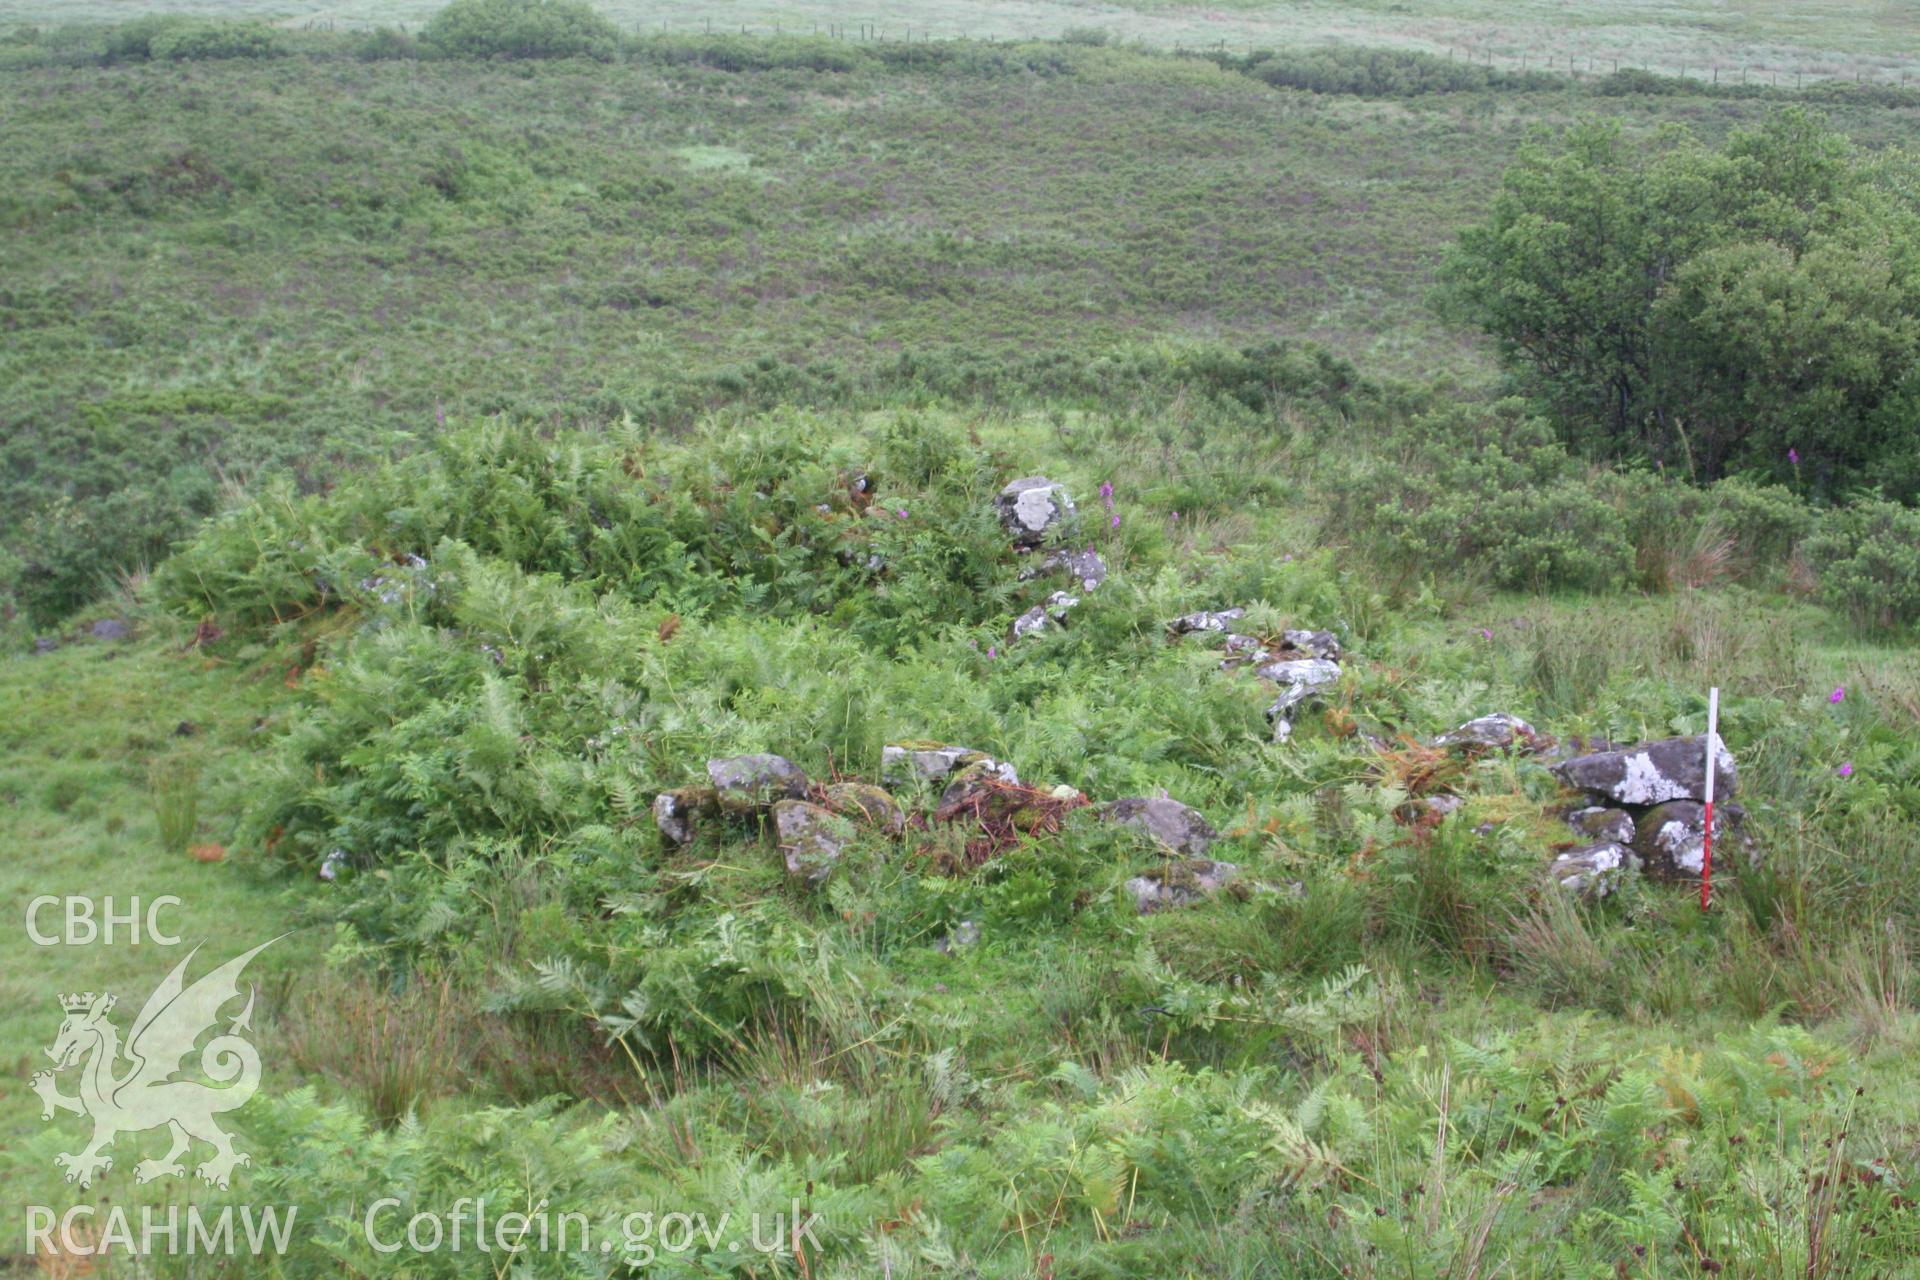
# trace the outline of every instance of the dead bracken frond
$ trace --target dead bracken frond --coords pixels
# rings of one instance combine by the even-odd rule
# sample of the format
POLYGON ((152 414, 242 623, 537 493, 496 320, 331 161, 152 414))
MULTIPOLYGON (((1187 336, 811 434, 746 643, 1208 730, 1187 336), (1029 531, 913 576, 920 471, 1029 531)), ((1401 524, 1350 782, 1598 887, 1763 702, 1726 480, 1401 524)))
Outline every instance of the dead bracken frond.
POLYGON ((933 822, 959 828, 966 836, 963 864, 950 870, 967 870, 984 864, 1016 846, 1024 835, 1047 835, 1059 833, 1066 813, 1090 803, 1085 796, 1077 793, 1064 797, 1030 786, 990 779, 968 786, 962 795, 940 806, 933 814, 933 822))
POLYGON ((1398 746, 1381 749, 1377 754, 1377 767, 1385 784, 1404 791, 1410 797, 1454 790, 1464 777, 1466 761, 1462 755, 1446 748, 1432 746, 1404 736, 1398 746))

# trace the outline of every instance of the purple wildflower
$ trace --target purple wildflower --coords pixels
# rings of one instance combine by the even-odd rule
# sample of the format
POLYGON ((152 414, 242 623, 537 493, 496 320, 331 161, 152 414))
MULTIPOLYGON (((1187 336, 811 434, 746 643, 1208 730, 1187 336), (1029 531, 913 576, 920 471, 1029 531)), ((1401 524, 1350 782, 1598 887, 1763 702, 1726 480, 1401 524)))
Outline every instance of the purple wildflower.
POLYGON ((1853 767, 1850 761, 1842 764, 1836 772, 1840 778, 1849 778, 1853 772, 1853 767))
POLYGON ((1103 482, 1099 490, 1100 496, 1107 508, 1111 510, 1114 504, 1114 489, 1111 482, 1103 482))
POLYGON ((1787 454, 1790 464, 1797 466, 1800 460, 1797 449, 1790 447, 1787 454))
POLYGON ((987 651, 987 659, 992 660, 997 658, 997 646, 990 646, 987 651))
POLYGON ((896 514, 898 518, 904 519, 908 518, 909 513, 905 507, 897 509, 896 514))
POLYGON ((1483 639, 1488 640, 1492 640, 1492 633, 1490 629, 1483 628, 1479 631, 1483 639))
POLYGON ((1117 529, 1121 523, 1121 518, 1118 514, 1114 514, 1111 519, 1109 527, 1117 529))
POLYGON ((1829 696, 1829 702, 1832 704, 1839 704, 1844 700, 1845 694, 1844 684, 1835 688, 1829 696))

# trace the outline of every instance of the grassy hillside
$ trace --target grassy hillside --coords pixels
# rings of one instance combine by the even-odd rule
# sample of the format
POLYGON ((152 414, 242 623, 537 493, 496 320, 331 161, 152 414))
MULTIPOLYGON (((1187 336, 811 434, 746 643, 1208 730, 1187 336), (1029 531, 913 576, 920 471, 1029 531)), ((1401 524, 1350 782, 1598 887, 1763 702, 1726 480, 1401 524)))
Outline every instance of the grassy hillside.
MULTIPOLYGON (((1620 120, 1631 153, 1679 122, 1713 145, 1790 97, 1660 80, 1452 71, 1444 59, 1182 56, 1087 42, 941 45, 648 35, 608 62, 417 59, 404 39, 288 29, 278 57, 128 61, 98 28, 0 44, 3 497, 0 822, 9 897, 178 895, 177 931, 221 957, 284 934, 251 973, 264 1086, 231 1126, 253 1161, 227 1188, 134 1173, 164 1140, 126 1135, 86 1189, 60 1178, 85 1126, 33 1096, 66 991, 115 990, 123 1028, 178 952, 0 939, 0 1206, 299 1205, 291 1246, 270 1258, 85 1258, 11 1234, 7 1264, 57 1275, 982 1277, 1906 1277, 1920 1275, 1920 671, 1911 642, 1914 529, 1894 508, 1818 508, 1793 462, 1700 488, 1673 471, 1578 457, 1505 386, 1489 348, 1427 306, 1442 250, 1485 213, 1521 144, 1593 114, 1620 120), (1744 817, 1716 851, 1712 910, 1635 801, 1644 867, 1566 884, 1584 796, 1554 767, 1587 750, 1702 734, 1714 686, 1744 817), (382 1240, 461 1203, 579 1217, 591 1241, 518 1254, 385 1249, 365 1228, 383 1197, 382 1240), (713 790, 709 763, 772 752, 807 775, 785 806, 713 790), (1038 475, 1062 484, 1078 510, 1031 538, 1008 521, 1004 485, 1038 475), (905 778, 887 748, 969 747, 1019 775, 905 778), (1276 733, 1271 660, 1336 662, 1276 733), (1528 722, 1509 742, 1457 744, 1440 735, 1495 712, 1528 722), (1161 797, 1192 807, 1183 835, 1120 820, 1161 797), (1237 607, 1221 631, 1176 621, 1237 607)), ((1804 11, 1116 7, 995 8, 996 20, 1174 38, 1213 24, 1439 49, 1458 31, 1538 50, 1549 24, 1689 58, 1696 48, 1814 40, 1804 11)), ((1868 155, 1908 139, 1920 105, 1900 89, 1804 93, 1868 155)), ((1848 11, 1806 47, 1842 69, 1886 49, 1900 13, 1848 11)))
MULTIPOLYGON (((1594 113, 1619 117, 1638 133, 1680 119, 1711 138, 1770 109, 1764 98, 1617 95, 1520 85, 1400 98, 1298 92, 1204 61, 1076 46, 948 47, 851 55, 834 43, 787 43, 744 58, 727 44, 651 42, 626 66, 362 61, 336 43, 284 60, 64 68, 56 47, 16 46, 28 63, 0 79, 15 142, 4 164, 5 374, 0 576, 38 624, 100 590, 119 569, 151 562, 230 491, 278 471, 311 488, 344 467, 411 447, 449 417, 494 413, 556 426, 666 417, 741 398, 843 401, 903 387, 970 388, 1010 353, 1027 360, 1134 344, 1317 339, 1385 374, 1485 381, 1484 359, 1424 307, 1439 249, 1486 208, 1500 172, 1530 130, 1594 113)), ((1910 131, 1916 107, 1831 104, 1836 123, 1870 146, 1910 131)))

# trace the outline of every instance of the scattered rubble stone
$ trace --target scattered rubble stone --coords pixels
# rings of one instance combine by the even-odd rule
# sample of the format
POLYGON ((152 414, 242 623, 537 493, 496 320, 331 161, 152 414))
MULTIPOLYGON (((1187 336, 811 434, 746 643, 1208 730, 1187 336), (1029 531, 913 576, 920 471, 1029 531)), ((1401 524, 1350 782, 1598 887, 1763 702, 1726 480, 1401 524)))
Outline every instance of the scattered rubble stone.
POLYGON ((1337 662, 1341 655, 1341 647, 1336 637, 1330 631, 1300 630, 1287 630, 1282 633, 1285 647, 1305 653, 1318 658, 1337 662))
POLYGON ((891 787, 938 782, 966 766, 984 762, 994 765, 1002 781, 1017 783, 1018 777, 1012 765, 995 761, 986 753, 969 747, 928 742, 909 742, 884 745, 882 752, 882 780, 891 787))
POLYGON ((802 800, 782 799, 772 806, 774 831, 789 875, 814 886, 830 876, 852 838, 852 828, 849 820, 822 807, 802 800))
POLYGON ((1435 738, 1432 744, 1438 747, 1498 750, 1506 750, 1517 746, 1534 751, 1548 744, 1547 740, 1525 721, 1504 711, 1479 717, 1435 738))
POLYGON ((1056 549, 1048 552, 1042 559, 1022 571, 1019 576, 1022 581, 1030 581, 1052 573, 1065 572, 1075 579, 1084 591, 1092 591, 1104 582, 1108 574, 1108 568, 1102 557, 1089 546, 1081 550, 1056 549))
POLYGON ((1409 799, 1396 810, 1396 817, 1409 825, 1424 823, 1431 827, 1465 806, 1465 798, 1453 794, 1441 793, 1427 796, 1417 796, 1409 799))
POLYGON ((721 807, 731 813, 763 809, 783 798, 801 799, 808 795, 809 783, 804 771, 791 761, 777 755, 761 753, 707 761, 707 772, 721 807))
POLYGON ((1163 797, 1131 797, 1113 801, 1098 811, 1103 819, 1132 827, 1146 833, 1175 852, 1196 857, 1205 853, 1217 837, 1217 833, 1202 813, 1177 801, 1163 797))
POLYGON ((1630 844, 1635 838, 1636 824, 1632 815, 1621 809, 1602 806, 1588 806, 1571 811, 1565 818, 1575 833, 1591 840, 1630 844))
POLYGON ((1057 590, 1050 595, 1044 604, 1031 608, 1014 620, 1009 629, 1009 643, 1013 643, 1047 628, 1050 624, 1064 626, 1067 613, 1079 603, 1079 598, 1057 590))
POLYGON ((1236 607, 1216 611, 1199 611, 1179 616, 1168 624, 1169 631, 1176 636, 1202 632, 1227 632, 1229 625, 1245 615, 1245 608, 1236 607))
POLYGON ((1273 727, 1274 741, 1283 742, 1289 740, 1292 730, 1292 711, 1299 705, 1334 685, 1342 675, 1339 665, 1327 659, 1286 659, 1257 668, 1254 674, 1282 685, 1280 696, 1267 708, 1266 717, 1273 727))
POLYGON ((1125 887, 1133 899, 1136 910, 1143 914, 1191 905, 1217 893, 1238 878, 1240 869, 1236 864, 1200 859, 1191 859, 1157 868, 1126 880, 1125 887))
POLYGON ((1640 860, 1628 846, 1614 841, 1603 841, 1558 855, 1552 864, 1551 874, 1563 889, 1591 897, 1603 897, 1615 891, 1624 880, 1639 871, 1640 860))
POLYGON ((963 920, 956 923, 952 931, 935 942, 934 949, 942 955, 977 944, 981 936, 981 930, 977 921, 963 920))
POLYGON ((906 814, 887 791, 873 784, 856 782, 842 782, 827 785, 823 790, 826 807, 834 812, 891 835, 897 835, 905 830, 906 814))
POLYGON ((693 839, 700 821, 719 813, 718 795, 712 787, 689 786, 662 793, 653 802, 653 812, 656 824, 664 837, 672 844, 687 844, 693 839))

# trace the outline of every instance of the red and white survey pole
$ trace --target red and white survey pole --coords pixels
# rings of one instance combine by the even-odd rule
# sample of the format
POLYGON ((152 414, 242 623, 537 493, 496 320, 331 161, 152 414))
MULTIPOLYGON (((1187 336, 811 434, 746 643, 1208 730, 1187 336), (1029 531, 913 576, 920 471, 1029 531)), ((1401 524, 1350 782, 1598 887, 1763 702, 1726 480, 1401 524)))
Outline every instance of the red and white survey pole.
POLYGON ((1709 908, 1711 897, 1712 847, 1714 827, 1713 817, 1716 767, 1718 688, 1710 688, 1707 730, 1705 740, 1706 763, 1704 797, 1704 827, 1702 881, 1700 903, 1703 912, 1709 908))

